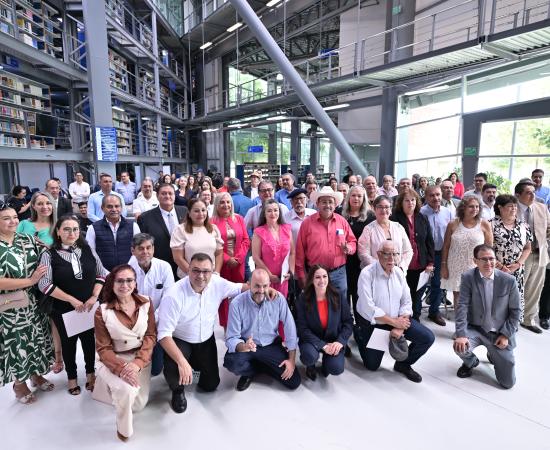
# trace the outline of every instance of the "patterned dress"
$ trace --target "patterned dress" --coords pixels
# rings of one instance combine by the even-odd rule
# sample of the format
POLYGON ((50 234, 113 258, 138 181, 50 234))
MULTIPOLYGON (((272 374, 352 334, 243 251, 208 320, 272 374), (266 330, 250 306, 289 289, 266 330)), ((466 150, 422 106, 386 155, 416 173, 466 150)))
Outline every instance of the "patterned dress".
POLYGON ((476 246, 484 243, 484 235, 479 221, 474 227, 470 228, 465 227, 461 221, 458 226, 451 236, 451 242, 448 254, 447 264, 449 275, 449 279, 441 279, 441 288, 450 291, 459 292, 462 273, 476 266, 473 260, 473 251, 476 246))
MULTIPOLYGON (((523 252, 525 245, 533 240, 529 226, 523 220, 516 220, 514 228, 510 230, 505 227, 500 216, 497 216, 490 220, 493 232, 494 245, 495 255, 498 261, 505 265, 508 265, 517 262, 523 252)), ((512 274, 516 278, 520 294, 520 323, 523 319, 524 305, 524 275, 525 269, 523 265, 512 274)))
MULTIPOLYGON (((35 374, 42 375, 47 373, 55 359, 48 318, 37 310, 37 306, 33 291, 30 287, 27 291, 30 302, 28 307, 17 309, 9 309, 4 312, 0 313, 0 387, 15 380, 23 381, 28 379, 35 374)), ((37 266, 41 250, 32 236, 16 233, 12 245, 0 240, 0 277, 11 278, 29 278, 37 266)))

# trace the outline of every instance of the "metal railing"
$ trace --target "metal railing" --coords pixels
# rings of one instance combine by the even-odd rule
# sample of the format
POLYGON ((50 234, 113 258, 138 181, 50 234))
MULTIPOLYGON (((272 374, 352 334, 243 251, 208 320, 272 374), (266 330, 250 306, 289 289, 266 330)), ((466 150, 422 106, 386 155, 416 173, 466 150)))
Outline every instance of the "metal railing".
MULTIPOLYGON (((413 21, 367 37, 359 41, 323 53, 294 65, 307 84, 314 84, 346 75, 358 76, 361 71, 381 66, 386 63, 407 57, 420 55, 492 34, 513 29, 550 18, 550 0, 466 0, 455 5, 435 11, 417 18, 413 21), (413 35, 413 42, 401 43, 404 34, 413 35), (390 42, 389 49, 386 49, 386 42, 390 42)), ((191 119, 230 107, 237 107, 243 104, 292 91, 279 72, 274 72, 230 87, 226 90, 221 90, 217 87, 207 91, 205 97, 193 101, 190 107, 191 119)))
POLYGON ((208 0, 202 2, 201 5, 186 16, 183 21, 183 33, 186 33, 202 23, 202 21, 208 17, 229 1, 230 0, 208 0))

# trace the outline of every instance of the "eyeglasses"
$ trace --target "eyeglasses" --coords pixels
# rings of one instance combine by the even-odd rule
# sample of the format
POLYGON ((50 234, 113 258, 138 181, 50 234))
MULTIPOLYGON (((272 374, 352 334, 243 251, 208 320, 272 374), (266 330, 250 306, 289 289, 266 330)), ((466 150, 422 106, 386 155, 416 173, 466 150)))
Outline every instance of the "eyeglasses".
POLYGON ((390 210, 391 208, 391 206, 387 206, 377 205, 376 207, 377 209, 386 210, 390 210))
POLYGON ((496 258, 494 257, 481 257, 479 258, 475 258, 478 259, 480 261, 487 263, 492 263, 496 261, 496 258))
POLYGON ((265 193, 272 192, 275 190, 272 188, 267 188, 259 190, 260 193, 265 193))
POLYGON ((81 230, 80 229, 79 227, 72 227, 74 228, 69 227, 65 227, 61 229, 64 233, 71 233, 71 232, 76 234, 77 233, 81 230))
POLYGON ((400 254, 399 252, 380 252, 381 255, 386 258, 395 258, 401 255, 400 254))
POLYGON ((212 270, 204 269, 206 270, 197 269, 195 268, 190 271, 196 276, 207 276, 213 272, 212 270))
POLYGON ((133 278, 129 278, 123 279, 125 278, 118 278, 120 279, 115 279, 115 283, 120 285, 125 284, 131 284, 135 282, 135 279, 133 278))

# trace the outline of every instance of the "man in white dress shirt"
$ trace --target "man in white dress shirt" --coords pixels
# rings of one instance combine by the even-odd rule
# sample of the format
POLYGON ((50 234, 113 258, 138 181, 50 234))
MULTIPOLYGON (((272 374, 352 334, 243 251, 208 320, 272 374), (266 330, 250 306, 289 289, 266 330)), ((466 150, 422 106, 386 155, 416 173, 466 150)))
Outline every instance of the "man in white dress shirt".
POLYGON ((75 175, 75 181, 69 185, 69 192, 72 198, 73 206, 79 203, 87 201, 90 194, 90 187, 88 183, 83 180, 83 176, 81 172, 77 172, 75 175))
POLYGON ((358 295, 356 323, 354 330, 354 336, 359 348, 361 357, 366 368, 373 371, 378 370, 385 352, 366 347, 375 328, 384 329, 390 331, 391 339, 399 339, 403 336, 411 342, 408 351, 408 356, 403 362, 395 361, 394 370, 404 374, 410 380, 418 383, 422 381, 422 377, 411 367, 420 357, 424 355, 433 343, 435 338, 433 332, 416 320, 411 320, 412 310, 412 304, 409 290, 404 273, 395 265, 400 255, 396 252, 393 240, 383 241, 378 251, 378 261, 364 268, 361 272, 358 283, 358 295))
POLYGON ((497 191, 497 187, 493 184, 487 183, 483 185, 481 198, 482 200, 480 207, 481 207, 481 217, 488 221, 495 217, 494 207, 497 191))
POLYGON ((208 254, 198 253, 193 255, 190 262, 189 275, 173 285, 163 298, 159 308, 158 321, 158 340, 165 351, 164 364, 164 375, 172 393, 171 408, 177 413, 182 413, 188 408, 184 388, 193 382, 193 370, 200 372, 198 385, 203 391, 210 392, 215 390, 220 383, 217 353, 214 330, 218 317, 218 309, 223 299, 233 297, 248 289, 248 285, 230 282, 213 273, 214 265, 208 254))

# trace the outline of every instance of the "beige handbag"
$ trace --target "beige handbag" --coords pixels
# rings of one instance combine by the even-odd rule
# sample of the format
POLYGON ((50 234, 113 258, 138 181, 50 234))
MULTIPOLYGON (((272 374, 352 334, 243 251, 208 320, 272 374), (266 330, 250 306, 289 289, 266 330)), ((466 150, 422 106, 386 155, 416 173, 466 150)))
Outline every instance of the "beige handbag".
POLYGON ((0 314, 10 309, 15 309, 24 308, 29 306, 29 298, 26 290, 18 290, 3 294, 0 294, 0 314))

